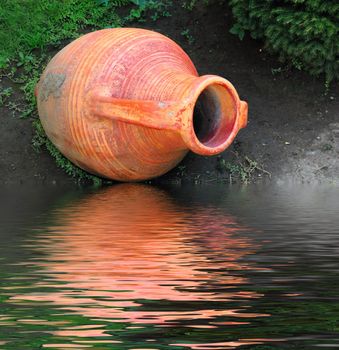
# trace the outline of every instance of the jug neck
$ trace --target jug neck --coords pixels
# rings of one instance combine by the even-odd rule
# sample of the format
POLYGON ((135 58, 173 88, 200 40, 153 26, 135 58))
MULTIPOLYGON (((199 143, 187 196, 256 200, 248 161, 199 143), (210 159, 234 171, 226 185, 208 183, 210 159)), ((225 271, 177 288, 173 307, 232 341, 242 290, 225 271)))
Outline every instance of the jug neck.
POLYGON ((248 110, 247 103, 240 100, 238 95, 233 85, 227 80, 218 76, 212 75, 205 75, 195 79, 190 89, 189 95, 187 98, 190 102, 191 107, 186 110, 185 122, 182 127, 181 134, 185 143, 189 149, 195 153, 202 155, 212 155, 217 154, 225 150, 233 141, 239 130, 247 125, 247 114, 248 110))

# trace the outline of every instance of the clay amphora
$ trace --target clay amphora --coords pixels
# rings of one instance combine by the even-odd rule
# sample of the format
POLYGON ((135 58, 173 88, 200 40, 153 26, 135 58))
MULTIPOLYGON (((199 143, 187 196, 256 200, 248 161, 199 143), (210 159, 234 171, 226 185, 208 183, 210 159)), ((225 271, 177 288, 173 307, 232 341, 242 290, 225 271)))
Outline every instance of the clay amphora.
POLYGON ((179 163, 189 150, 201 155, 214 155, 223 151, 231 144, 240 129, 247 125, 247 103, 240 100, 234 86, 226 79, 212 75, 198 76, 196 69, 187 54, 172 40, 156 32, 132 28, 118 28, 101 30, 87 34, 69 44, 52 59, 43 73, 36 89, 38 108, 41 121, 48 137, 59 150, 76 165, 93 174, 120 181, 136 181, 148 179, 164 174, 179 163))

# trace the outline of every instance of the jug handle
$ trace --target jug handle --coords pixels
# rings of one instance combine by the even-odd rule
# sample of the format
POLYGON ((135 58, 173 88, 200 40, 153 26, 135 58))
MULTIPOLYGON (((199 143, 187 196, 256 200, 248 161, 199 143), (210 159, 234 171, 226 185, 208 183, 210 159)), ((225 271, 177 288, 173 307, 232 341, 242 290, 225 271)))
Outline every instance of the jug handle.
POLYGON ((176 101, 163 101, 145 100, 123 99, 111 97, 109 91, 102 88, 91 91, 88 99, 89 103, 90 114, 94 116, 141 126, 151 128, 162 130, 167 130, 178 131, 182 130, 184 121, 183 115, 189 106, 185 101, 180 103, 176 101))
POLYGON ((239 121, 238 123, 239 129, 245 128, 247 126, 248 118, 248 106, 247 102, 243 101, 240 101, 239 116, 239 121))

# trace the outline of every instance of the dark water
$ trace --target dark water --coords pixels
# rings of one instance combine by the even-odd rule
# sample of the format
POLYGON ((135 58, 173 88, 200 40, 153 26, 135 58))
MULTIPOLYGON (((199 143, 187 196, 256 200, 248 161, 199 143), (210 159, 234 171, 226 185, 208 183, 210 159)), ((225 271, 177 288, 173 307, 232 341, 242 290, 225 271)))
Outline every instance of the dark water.
POLYGON ((0 238, 0 349, 178 349, 333 349, 339 349, 339 189, 332 187, 237 187, 217 186, 157 188, 144 185, 118 185, 98 191, 77 191, 58 188, 26 189, 20 188, 1 190, 0 238))

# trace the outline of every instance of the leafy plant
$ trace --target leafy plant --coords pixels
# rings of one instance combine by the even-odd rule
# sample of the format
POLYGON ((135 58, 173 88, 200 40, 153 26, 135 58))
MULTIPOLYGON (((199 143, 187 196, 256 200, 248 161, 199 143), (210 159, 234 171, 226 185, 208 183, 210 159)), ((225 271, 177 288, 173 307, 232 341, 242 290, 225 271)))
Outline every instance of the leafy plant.
POLYGON ((12 88, 6 88, 2 90, 0 90, 0 106, 6 105, 5 104, 8 99, 12 94, 13 90, 12 88))
POLYGON ((79 181, 87 181, 91 182, 95 185, 101 185, 103 181, 102 179, 96 176, 92 175, 88 173, 76 166, 60 153, 58 150, 47 137, 41 123, 38 119, 33 122, 33 125, 35 132, 34 136, 32 140, 32 145, 36 152, 40 152, 43 147, 47 147, 46 148, 55 160, 57 166, 65 171, 69 175, 79 181))
POLYGON ((156 20, 161 17, 167 17, 171 16, 170 12, 168 11, 168 7, 172 5, 172 1, 168 0, 131 0, 137 7, 131 9, 129 15, 126 19, 129 21, 137 20, 138 21, 144 21, 144 16, 146 12, 152 20, 156 20))
POLYGON ((189 29, 186 29, 181 32, 181 35, 185 37, 189 44, 190 45, 194 44, 195 40, 191 33, 189 29))
POLYGON ((185 0, 182 5, 182 7, 190 11, 192 11, 194 7, 201 3, 204 5, 206 5, 208 4, 210 0, 185 0))
POLYGON ((338 39, 339 31, 339 3, 335 0, 324 1, 320 0, 282 0, 278 1, 256 0, 229 0, 236 22, 230 31, 242 39, 247 31, 255 39, 259 38, 264 40, 267 48, 273 52, 278 53, 280 60, 284 62, 289 62, 297 68, 306 70, 314 75, 324 74, 327 82, 339 78, 339 43, 338 39))
POLYGON ((235 152, 236 161, 229 162, 222 158, 218 159, 217 169, 221 172, 226 172, 229 176, 229 180, 231 183, 235 180, 239 179, 243 183, 247 183, 251 182, 255 173, 256 173, 260 176, 263 174, 270 176, 272 175, 259 165, 256 161, 251 159, 247 156, 244 157, 244 160, 240 160, 239 154, 235 152))

